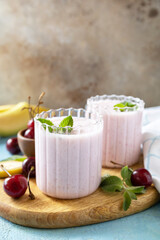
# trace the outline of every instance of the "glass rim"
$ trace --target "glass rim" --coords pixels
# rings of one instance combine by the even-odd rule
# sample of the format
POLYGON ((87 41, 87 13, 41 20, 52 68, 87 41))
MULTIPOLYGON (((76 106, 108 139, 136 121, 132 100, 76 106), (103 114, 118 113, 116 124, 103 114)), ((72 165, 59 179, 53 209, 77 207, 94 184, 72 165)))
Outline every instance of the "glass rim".
MULTIPOLYGON (((103 127, 103 118, 101 114, 96 113, 92 113, 82 108, 59 108, 57 109, 49 109, 48 111, 44 111, 38 114, 36 114, 35 118, 34 116, 34 120, 39 123, 40 123, 37 119, 39 118, 48 119, 48 120, 52 118, 52 119, 58 117, 66 117, 70 115, 73 117, 81 118, 85 118, 90 119, 95 121, 90 124, 90 125, 94 126, 98 126, 102 125, 103 127), (55 115, 58 114, 58 116, 55 115), (78 116, 75 116, 76 115, 78 116), (92 117, 93 116, 95 117, 92 117)), ((62 129, 66 129, 66 133, 69 133, 69 128, 70 130, 71 126, 62 127, 54 126, 55 125, 51 126, 53 129, 58 129, 56 128, 62 129)), ((73 125, 74 130, 80 130, 80 127, 78 126, 74 127, 73 125)), ((44 123, 45 126, 48 131, 48 125, 44 123)), ((56 132, 56 131, 52 133, 55 134, 59 133, 60 135, 60 132, 56 132)))
MULTIPOLYGON (((135 97, 131 96, 119 95, 114 94, 110 95, 104 94, 105 95, 100 95, 92 96, 89 98, 87 100, 86 109, 88 104, 91 104, 95 102, 104 101, 108 99, 111 100, 117 100, 121 101, 119 103, 126 101, 130 101, 132 103, 136 103, 134 104, 138 105, 138 109, 142 110, 143 108, 144 110, 145 103, 142 99, 135 97)), ((133 107, 129 107, 127 106, 122 109, 127 110, 125 109, 129 110, 131 109, 133 110, 137 110, 137 106, 133 107)), ((116 107, 116 109, 120 111, 120 109, 123 107, 116 107)), ((104 108, 105 110, 105 107, 104 108)))

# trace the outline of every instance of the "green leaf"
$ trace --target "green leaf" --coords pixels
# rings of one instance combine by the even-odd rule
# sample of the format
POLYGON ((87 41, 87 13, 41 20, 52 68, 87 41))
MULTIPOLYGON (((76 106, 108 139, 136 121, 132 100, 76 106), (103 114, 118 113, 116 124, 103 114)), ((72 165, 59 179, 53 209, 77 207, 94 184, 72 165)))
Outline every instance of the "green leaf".
POLYGON ((131 199, 132 200, 129 193, 127 192, 129 191, 125 191, 123 195, 123 207, 124 211, 127 211, 131 203, 131 199))
POLYGON ((73 119, 71 115, 65 118, 60 122, 59 127, 62 127, 63 128, 67 126, 73 127, 73 119))
POLYGON ((114 107, 123 108, 126 106, 122 103, 117 103, 119 104, 114 105, 114 107))
POLYGON ((106 192, 110 192, 121 191, 123 188, 123 183, 121 179, 119 177, 115 176, 110 176, 106 177, 103 181, 100 186, 101 186, 102 190, 106 192))
POLYGON ((46 130, 46 125, 44 124, 42 124, 43 128, 46 130))
POLYGON ((131 199, 136 200, 137 200, 136 194, 131 191, 130 191, 127 189, 128 194, 130 195, 131 199))
POLYGON ((118 111, 118 108, 121 112, 125 111, 124 107, 126 106, 122 103, 120 103, 115 105, 114 106, 114 110, 118 111))
POLYGON ((68 127, 68 132, 70 133, 73 129, 71 126, 69 129, 68 127))
POLYGON ((122 104, 126 107, 135 107, 137 105, 130 102, 124 101, 122 104))
POLYGON ((101 183, 107 178, 111 175, 108 174, 106 174, 102 176, 101 179, 101 183))
POLYGON ((36 119, 41 122, 44 129, 46 130, 46 125, 48 125, 48 129, 50 133, 51 132, 52 134, 53 130, 50 126, 53 126, 54 125, 50 120, 41 118, 36 119))
POLYGON ((131 186, 133 187, 128 187, 127 190, 134 193, 139 194, 147 192, 146 191, 144 186, 131 186))
POLYGON ((134 104, 130 102, 125 101, 120 103, 119 103, 115 105, 114 106, 114 110, 118 111, 119 109, 122 113, 123 112, 127 110, 128 111, 133 111, 135 107, 136 110, 138 108, 137 104, 134 104), (127 106, 128 109, 126 109, 127 106))
POLYGON ((65 133, 66 132, 66 128, 64 127, 59 127, 58 130, 59 133, 65 133))
POLYGON ((131 176, 133 172, 134 171, 130 168, 127 167, 129 166, 126 166, 122 168, 121 171, 121 175, 123 179, 128 186, 132 186, 131 180, 131 176))
POLYGON ((53 132, 53 128, 49 126, 48 125, 48 129, 51 134, 53 132))
POLYGON ((10 157, 2 160, 0 161, 10 161, 10 160, 23 162, 27 157, 19 155, 14 155, 10 157))
POLYGON ((53 126, 54 125, 50 120, 42 118, 38 118, 37 120, 41 122, 43 124, 50 125, 48 126, 53 126))
POLYGON ((50 120, 41 118, 38 118, 37 120, 44 124, 46 124, 50 126, 53 126, 54 125, 50 120))

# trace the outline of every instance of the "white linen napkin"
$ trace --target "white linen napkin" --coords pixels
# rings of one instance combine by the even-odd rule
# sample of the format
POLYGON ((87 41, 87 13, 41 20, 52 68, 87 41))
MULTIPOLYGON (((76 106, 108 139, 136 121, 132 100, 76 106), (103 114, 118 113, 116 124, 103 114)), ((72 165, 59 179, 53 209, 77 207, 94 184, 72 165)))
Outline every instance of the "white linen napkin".
POLYGON ((144 110, 143 125, 142 131, 143 133, 143 147, 144 163, 144 167, 151 173, 155 187, 160 194, 160 107, 152 107, 154 108, 149 108, 144 110))

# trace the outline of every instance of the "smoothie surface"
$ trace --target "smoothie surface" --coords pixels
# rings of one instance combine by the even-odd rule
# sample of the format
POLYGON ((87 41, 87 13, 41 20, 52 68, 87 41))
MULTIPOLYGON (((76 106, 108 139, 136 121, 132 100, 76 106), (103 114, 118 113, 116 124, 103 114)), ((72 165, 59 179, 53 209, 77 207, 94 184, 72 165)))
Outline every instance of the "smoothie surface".
MULTIPOLYGON (((74 135, 94 132, 98 130, 97 125, 97 120, 87 118, 79 117, 72 117, 73 119, 73 127, 72 127, 73 129, 70 134, 74 135)), ((66 117, 62 116, 60 117, 46 118, 51 121, 54 125, 54 127, 58 127, 60 123, 60 122, 66 117)))

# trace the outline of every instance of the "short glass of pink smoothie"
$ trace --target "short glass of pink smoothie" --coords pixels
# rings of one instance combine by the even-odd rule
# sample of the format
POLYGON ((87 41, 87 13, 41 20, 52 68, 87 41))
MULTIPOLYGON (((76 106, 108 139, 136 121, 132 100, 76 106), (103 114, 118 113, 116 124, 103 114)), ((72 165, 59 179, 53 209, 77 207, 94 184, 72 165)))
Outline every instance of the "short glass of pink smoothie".
POLYGON ((104 167, 121 167, 122 165, 126 165, 130 166, 138 162, 140 155, 140 148, 142 141, 142 130, 141 132, 142 124, 142 118, 144 107, 144 103, 141 99, 128 96, 120 95, 105 95, 101 96, 97 96, 87 99, 87 103, 86 108, 89 112, 95 112, 103 115, 104 124, 103 135, 103 146, 102 163, 104 167), (122 112, 119 107, 114 109, 114 105, 121 103, 122 102, 129 102, 136 105, 135 107, 125 107, 122 112))
POLYGON ((71 199, 83 197, 89 195, 97 189, 100 183, 101 177, 102 155, 103 124, 103 118, 87 112, 83 109, 76 109, 71 108, 67 109, 50 110, 47 112, 43 112, 35 117, 35 140, 36 162, 36 182, 39 189, 44 193, 55 198, 66 199, 71 199), (54 123, 53 129, 54 128, 58 127, 60 122, 69 115, 72 115, 73 119, 73 129, 70 133, 67 126, 66 129, 66 133, 50 132, 49 131, 47 126, 45 130, 41 123, 36 119, 41 118, 48 119, 54 123))

